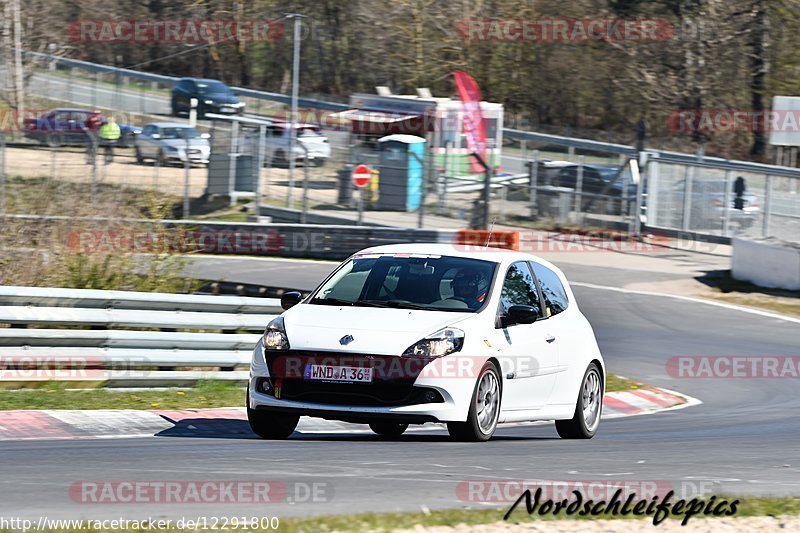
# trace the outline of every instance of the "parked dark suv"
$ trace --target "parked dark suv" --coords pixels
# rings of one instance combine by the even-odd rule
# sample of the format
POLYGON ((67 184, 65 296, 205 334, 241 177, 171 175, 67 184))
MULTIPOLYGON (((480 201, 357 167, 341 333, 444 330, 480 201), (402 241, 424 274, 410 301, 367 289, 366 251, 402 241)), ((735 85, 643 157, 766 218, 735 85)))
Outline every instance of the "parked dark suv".
POLYGON ((196 98, 198 102, 198 117, 204 117, 206 113, 233 114, 242 114, 246 104, 241 102, 227 85, 217 80, 193 78, 183 78, 172 88, 171 106, 173 117, 182 114, 188 114, 191 108, 191 99, 196 98))

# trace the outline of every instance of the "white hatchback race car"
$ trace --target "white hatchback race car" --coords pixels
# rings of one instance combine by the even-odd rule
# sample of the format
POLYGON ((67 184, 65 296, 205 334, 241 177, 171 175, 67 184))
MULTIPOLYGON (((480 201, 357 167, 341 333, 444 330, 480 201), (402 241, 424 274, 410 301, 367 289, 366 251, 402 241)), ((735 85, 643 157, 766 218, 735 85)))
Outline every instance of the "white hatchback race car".
POLYGON ((557 267, 533 255, 507 250, 443 244, 404 244, 371 248, 352 255, 304 300, 298 292, 286 292, 280 301, 285 312, 270 322, 253 352, 248 389, 248 417, 252 430, 262 438, 277 439, 290 437, 301 415, 368 424, 376 434, 387 437, 400 436, 410 424, 445 422, 451 436, 459 440, 484 441, 490 439, 499 423, 555 419, 557 431, 562 438, 591 438, 596 433, 601 416, 606 370, 591 326, 579 309, 565 276, 557 267))

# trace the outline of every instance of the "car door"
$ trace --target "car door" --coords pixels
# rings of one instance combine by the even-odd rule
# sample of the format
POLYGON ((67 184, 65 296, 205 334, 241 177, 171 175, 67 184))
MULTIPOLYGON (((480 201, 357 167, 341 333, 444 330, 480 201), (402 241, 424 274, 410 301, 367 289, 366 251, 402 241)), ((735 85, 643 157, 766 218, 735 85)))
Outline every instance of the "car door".
POLYGON ((79 111, 72 111, 70 114, 68 132, 64 139, 70 144, 75 143, 81 144, 87 142, 86 127, 89 119, 89 115, 87 112, 79 111))
POLYGON ((153 134, 159 133, 158 127, 149 124, 144 130, 141 136, 141 152, 144 157, 156 157, 157 151, 157 140, 153 138, 153 134))
MULTIPOLYGON (((567 313, 569 302, 566 291, 558 274, 542 264, 535 261, 530 262, 539 286, 543 307, 544 318, 540 323, 547 331, 548 338, 551 339, 551 346, 558 352, 557 375, 568 369, 571 362, 571 355, 574 351, 573 345, 579 345, 574 338, 575 328, 570 326, 570 313, 567 313)), ((559 385, 556 379, 555 386, 559 385)))
POLYGON ((493 344, 502 366, 501 370, 505 378, 502 405, 504 411, 537 409, 546 404, 552 394, 558 369, 558 352, 543 313, 540 311, 540 319, 531 324, 517 324, 504 326, 501 319, 512 305, 527 305, 536 306, 541 310, 539 291, 529 264, 523 260, 512 264, 504 275, 493 344))

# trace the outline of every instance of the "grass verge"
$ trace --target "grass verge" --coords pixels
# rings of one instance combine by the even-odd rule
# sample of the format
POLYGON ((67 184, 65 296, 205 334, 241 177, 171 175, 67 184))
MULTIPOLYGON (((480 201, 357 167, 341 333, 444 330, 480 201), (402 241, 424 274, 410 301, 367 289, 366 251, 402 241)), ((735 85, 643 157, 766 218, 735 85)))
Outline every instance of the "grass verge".
POLYGON ((732 277, 730 271, 723 271, 707 275, 698 279, 712 288, 697 296, 722 302, 769 311, 796 317, 800 317, 800 291, 793 291, 761 287, 746 281, 737 280, 732 277))
MULTIPOLYGON (((190 409, 244 406, 245 389, 242 385, 225 381, 210 380, 201 382, 195 387, 168 388, 164 389, 116 390, 111 388, 67 389, 63 383, 47 382, 36 388, 30 389, 10 390, 0 389, 0 410, 16 410, 71 409, 80 410, 103 409, 134 409, 138 410, 159 409, 190 409)), ((607 391, 628 390, 643 387, 640 383, 610 373, 607 378, 607 391)))
MULTIPOLYGON (((364 531, 377 532, 413 529, 418 526, 428 527, 443 526, 475 525, 497 523, 506 525, 546 520, 551 521, 558 519, 581 520, 611 519, 646 520, 650 526, 653 517, 623 517, 610 515, 555 517, 551 515, 539 516, 527 516, 523 503, 511 516, 508 522, 503 522, 502 517, 511 504, 495 509, 468 510, 464 509, 442 510, 426 512, 402 513, 381 513, 344 516, 326 516, 313 518, 291 519, 281 519, 280 531, 301 533, 310 532, 355 532, 364 531)), ((794 497, 784 498, 739 498, 741 502, 736 517, 760 516, 800 515, 800 498, 794 497)), ((738 498, 730 497, 722 498, 731 501, 738 498)), ((703 520, 699 517, 694 517, 689 524, 694 520, 703 520)))
MULTIPOLYGON (((513 524, 524 524, 536 522, 554 522, 558 520, 582 520, 586 521, 615 519, 624 520, 641 520, 644 527, 652 527, 652 517, 613 516, 604 514, 596 516, 577 516, 527 515, 523 505, 506 521, 501 520, 508 507, 474 510, 462 509, 440 510, 424 512, 390 513, 379 513, 348 515, 324 516, 309 518, 281 518, 278 530, 285 533, 366 532, 386 532, 402 530, 424 531, 420 528, 437 527, 453 527, 462 532, 465 526, 475 526, 485 524, 496 524, 498 531, 513 524)), ((770 516, 777 517, 788 516, 793 517, 800 514, 800 497, 760 497, 758 498, 739 498, 740 502, 735 518, 770 516)), ((150 530, 131 528, 123 529, 109 528, 101 531, 145 532, 150 530)), ((87 531, 87 529, 50 529, 45 531, 60 532, 87 531)), ((275 529, 255 528, 235 528, 242 531, 275 531, 275 529)), ((689 520, 689 525, 714 518, 703 518, 696 516, 689 520)), ((678 523, 683 515, 675 517, 671 515, 668 519, 678 523)), ((732 501, 738 498, 727 496, 716 498, 732 501)), ((11 529, 0 529, 0 533, 18 531, 11 529)), ((173 528, 161 531, 181 531, 173 528)))
POLYGON ((122 391, 105 388, 74 390, 66 389, 63 384, 52 382, 43 384, 40 388, 17 390, 0 390, 0 410, 9 410, 26 409, 31 410, 54 409, 134 409, 138 410, 159 409, 189 409, 243 406, 245 399, 245 388, 239 384, 222 381, 204 381, 193 387, 155 390, 145 389, 134 391, 122 391))

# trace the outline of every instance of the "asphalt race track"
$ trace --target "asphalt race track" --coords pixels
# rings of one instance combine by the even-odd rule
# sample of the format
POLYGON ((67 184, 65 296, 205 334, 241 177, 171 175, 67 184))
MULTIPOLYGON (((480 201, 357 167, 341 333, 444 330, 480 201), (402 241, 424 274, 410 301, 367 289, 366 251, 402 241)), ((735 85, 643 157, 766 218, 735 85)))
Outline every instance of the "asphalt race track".
MULTIPOLYGON (((463 480, 652 480, 691 490, 698 487, 727 495, 800 494, 800 391, 798 379, 673 379, 666 374, 666 361, 674 355, 799 355, 800 323, 747 312, 661 296, 645 295, 591 287, 584 284, 618 286, 637 277, 659 278, 651 274, 565 265, 580 306, 593 325, 610 371, 700 398, 704 404, 680 410, 602 422, 598 435, 591 441, 561 441, 551 424, 500 429, 492 441, 482 444, 451 443, 445 432, 414 432, 389 443, 371 435, 298 435, 286 442, 264 442, 248 435, 244 422, 230 422, 231 434, 219 433, 205 438, 170 436, 130 439, 15 442, 0 442, 2 495, 0 515, 101 518, 105 517, 290 516, 479 506, 459 500, 456 489, 463 480), (252 505, 144 504, 80 504, 70 500, 69 487, 79 480, 111 481, 134 480, 236 480, 281 481, 289 488, 288 498, 280 503, 252 505), (318 502, 312 504, 295 484, 322 483, 318 502)), ((193 268, 211 271, 225 267, 230 280, 247 281, 268 272, 294 288, 312 288, 332 264, 320 263, 305 269, 289 268, 289 261, 208 260, 193 268)))

